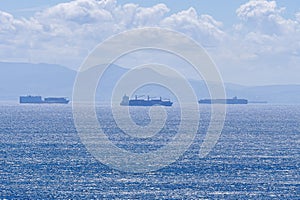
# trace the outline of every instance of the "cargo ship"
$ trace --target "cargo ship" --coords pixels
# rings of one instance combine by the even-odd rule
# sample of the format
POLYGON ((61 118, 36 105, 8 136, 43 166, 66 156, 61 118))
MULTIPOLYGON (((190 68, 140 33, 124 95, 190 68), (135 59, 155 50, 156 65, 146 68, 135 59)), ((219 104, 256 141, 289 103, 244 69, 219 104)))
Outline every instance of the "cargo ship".
POLYGON ((201 104, 248 104, 248 100, 246 99, 239 99, 236 97, 231 98, 233 99, 203 99, 198 101, 200 105, 201 104))
POLYGON ((129 99, 129 97, 125 95, 124 95, 121 103, 119 104, 122 106, 172 106, 173 102, 172 102, 169 100, 162 100, 161 96, 159 99, 153 99, 148 96, 147 95, 147 99, 142 99, 137 97, 139 96, 135 96, 135 99, 129 99))
POLYGON ((69 102, 69 100, 67 98, 63 97, 51 97, 43 98, 40 96, 34 96, 28 95, 26 96, 20 96, 19 101, 22 104, 68 104, 69 102))

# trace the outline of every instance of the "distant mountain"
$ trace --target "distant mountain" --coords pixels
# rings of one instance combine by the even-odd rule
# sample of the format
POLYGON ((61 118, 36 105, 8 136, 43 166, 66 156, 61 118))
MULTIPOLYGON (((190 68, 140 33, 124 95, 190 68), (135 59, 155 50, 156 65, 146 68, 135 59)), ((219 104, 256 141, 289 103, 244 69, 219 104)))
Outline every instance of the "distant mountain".
POLYGON ((245 87, 241 90, 237 90, 228 92, 230 96, 238 95, 239 96, 244 97, 250 100, 259 100, 257 101, 263 100, 267 101, 270 103, 291 104, 300 104, 300 85, 268 85, 270 86, 265 86, 245 87))
MULTIPOLYGON (((18 100, 19 95, 25 95, 29 94, 33 95, 52 96, 63 96, 72 98, 73 85, 77 74, 76 71, 59 65, 47 64, 10 63, 0 62, 0 100, 18 100)), ((281 85, 259 86, 250 87, 229 83, 225 83, 227 97, 230 98, 237 95, 240 98, 246 98, 251 101, 268 101, 269 103, 296 104, 300 104, 300 85, 281 85)), ((96 93, 96 101, 109 101, 111 94, 116 82, 129 70, 116 65, 113 65, 107 69, 99 83, 96 93)), ((147 86, 140 88, 137 92, 137 94, 154 96, 156 97, 161 96, 167 98, 176 99, 175 96, 163 87, 156 86, 154 87, 147 86)), ((209 94, 205 82, 200 80, 189 80, 190 83, 196 94, 198 99, 205 98, 209 98, 209 94)), ((156 71, 147 69, 149 75, 163 77, 163 75, 156 71)), ((97 75, 97 67, 88 71, 92 75, 97 75)), ((177 82, 176 78, 168 78, 173 83, 177 82)), ((138 77, 139 79, 143 79, 143 77, 138 77)))
MULTIPOLYGON (((75 79, 76 79, 77 71, 68 68, 63 66, 51 64, 46 64, 42 63, 38 64, 20 63, 10 63, 0 62, 0 100, 15 100, 17 101, 20 95, 40 95, 45 97, 50 96, 62 96, 72 98, 73 87, 75 79)), ((114 83, 128 70, 126 69, 112 64, 105 72, 103 77, 100 82, 97 92, 97 100, 102 101, 107 101, 110 93, 114 86, 114 83)), ((93 70, 89 70, 90 75, 95 75, 95 67, 93 70)))
MULTIPOLYGON (((236 84, 230 83, 224 83, 225 87, 227 98, 232 98, 235 96, 242 98, 248 99, 250 101, 267 101, 268 103, 279 104, 300 104, 300 85, 278 85, 256 86, 244 86, 236 84)), ((198 98, 209 98, 209 93, 205 86, 205 81, 192 81, 193 88, 198 88, 203 92, 198 93, 198 98)))
POLYGON ((8 63, 0 62, 0 100, 13 100, 18 98, 18 96, 30 94, 34 95, 53 96, 51 95, 60 96, 71 96, 72 90, 69 89, 72 88, 75 76, 76 76, 76 71, 70 69, 59 65, 45 64, 43 63, 39 64, 17 63, 8 63))

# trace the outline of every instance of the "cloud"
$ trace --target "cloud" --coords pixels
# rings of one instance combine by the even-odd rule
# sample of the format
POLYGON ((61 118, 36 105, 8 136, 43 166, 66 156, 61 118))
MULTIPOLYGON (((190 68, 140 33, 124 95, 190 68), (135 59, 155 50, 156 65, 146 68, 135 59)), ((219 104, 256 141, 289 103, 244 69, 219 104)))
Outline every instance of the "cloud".
POLYGON ((284 16, 285 8, 278 6, 275 1, 257 0, 251 0, 237 8, 236 12, 238 23, 232 25, 232 30, 226 30, 227 35, 226 39, 216 48, 209 50, 212 57, 220 68, 225 80, 229 79, 233 82, 238 82, 243 84, 247 84, 255 82, 255 84, 286 83, 299 83, 299 79, 289 78, 291 69, 295 73, 300 73, 300 53, 300 31, 299 14, 295 14, 295 18, 288 18, 284 16))
POLYGON ((107 2, 109 1, 102 1, 100 2, 96 1, 79 0, 66 3, 62 3, 50 8, 38 13, 35 17, 37 19, 45 24, 69 23, 75 25, 79 25, 99 22, 100 21, 102 22, 113 21, 113 17, 111 13, 111 7, 113 7, 115 2, 113 1, 107 2), (51 21, 44 21, 49 20, 51 21))
POLYGON ((137 9, 134 23, 137 27, 152 26, 157 26, 161 20, 165 17, 166 13, 167 13, 170 11, 168 7, 164 4, 158 4, 154 6, 149 8, 144 8, 140 7, 137 9))
POLYGON ((273 55, 285 53, 289 53, 293 51, 297 51, 300 47, 299 42, 294 41, 300 41, 300 27, 299 22, 295 19, 288 19, 283 16, 283 12, 286 8, 278 7, 275 1, 257 0, 252 0, 247 3, 241 6, 236 10, 237 15, 241 20, 240 24, 235 27, 239 27, 236 33, 240 36, 238 37, 244 38, 244 42, 249 48, 258 53, 267 54, 273 54, 273 55))
POLYGON ((1 12, 0 10, 0 24, 1 22, 0 30, 3 35, 4 30, 5 31, 9 31, 14 29, 13 23, 14 25, 14 20, 13 16, 8 13, 4 12, 1 12))
MULTIPOLYGON (((127 4, 121 5, 115 0, 77 0, 66 3, 62 3, 38 12, 33 16, 29 18, 15 19, 11 14, 0 12, 1 31, 0 35, 3 48, 8 48, 11 44, 14 49, 15 55, 13 59, 16 57, 34 62, 54 62, 73 67, 78 67, 84 58, 97 44, 112 35, 133 28, 152 26, 162 26, 174 29, 190 35, 192 37, 202 41, 215 42, 223 33, 220 29, 223 23, 215 21, 212 16, 204 15, 199 16, 193 8, 168 16, 170 9, 164 4, 159 4, 149 7, 142 7, 136 4, 127 4)), ((2 59, 6 55, 3 51, 0 55, 2 59)))
POLYGON ((221 30, 222 26, 221 22, 217 21, 212 17, 208 15, 198 15, 194 8, 190 8, 188 9, 172 15, 162 20, 161 25, 163 27, 165 27, 182 32, 186 34, 205 45, 213 45, 224 38, 226 34, 221 30))
MULTIPOLYGON (((7 61, 41 62, 62 64, 76 69, 92 49, 99 43, 112 35, 134 28, 151 26, 169 28, 186 34, 206 47, 211 56, 225 74, 229 71, 233 74, 238 71, 258 70, 264 68, 272 69, 273 65, 289 65, 294 67, 299 60, 300 50, 300 12, 296 13, 292 19, 284 16, 285 8, 277 6, 276 1, 258 0, 250 0, 236 9, 236 16, 239 22, 229 27, 224 27, 223 23, 214 19, 213 16, 199 13, 192 7, 173 14, 166 4, 158 4, 148 7, 143 7, 134 3, 123 4, 115 0, 75 0, 67 3, 61 3, 43 10, 28 18, 17 18, 8 13, 0 11, 0 60, 7 61)), ((245 82, 251 77, 246 75, 239 78, 246 77, 245 82)), ((233 75, 228 75, 234 83, 233 75)))
MULTIPOLYGON (((296 31, 298 24, 295 20, 287 19, 283 18, 283 13, 286 9, 283 7, 278 7, 275 1, 257 0, 251 0, 245 4, 241 5, 236 11, 237 15, 242 21, 243 25, 242 27, 249 30, 254 31, 261 32, 265 34, 274 35, 290 34, 292 32, 296 31)), ((242 26, 237 26, 240 28, 242 26)))
POLYGON ((267 17, 271 15, 275 15, 280 14, 280 13, 286 9, 282 8, 278 9, 275 1, 257 0, 250 0, 250 1, 242 5, 238 8, 236 12, 238 17, 239 17, 245 20, 253 18, 262 18, 267 17))

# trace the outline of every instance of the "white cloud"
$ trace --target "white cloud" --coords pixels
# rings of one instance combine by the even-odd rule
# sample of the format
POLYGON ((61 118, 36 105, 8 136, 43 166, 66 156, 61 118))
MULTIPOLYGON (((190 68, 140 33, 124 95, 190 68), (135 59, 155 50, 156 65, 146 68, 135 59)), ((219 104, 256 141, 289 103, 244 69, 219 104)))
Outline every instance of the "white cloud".
POLYGON ((295 14, 296 19, 299 24, 300 20, 300 12, 299 12, 295 14))
MULTIPOLYGON (((290 34, 295 31, 296 31, 298 24, 296 21, 289 19, 284 19, 283 14, 286 8, 278 7, 275 1, 257 0, 250 0, 249 2, 239 7, 236 12, 238 17, 243 21, 243 28, 247 29, 248 31, 252 31, 261 32, 265 34, 274 35, 290 34)), ((237 26, 240 27, 242 26, 237 26)))
POLYGON ((208 15, 201 15, 199 16, 194 8, 190 8, 188 9, 172 15, 166 18, 161 22, 161 26, 164 27, 170 28, 175 30, 180 31, 186 34, 205 45, 215 45, 215 43, 221 40, 225 37, 225 33, 221 29, 222 23, 217 21, 212 17, 208 15))
POLYGON ((280 14, 283 10, 284 12, 284 8, 282 8, 278 9, 275 1, 257 0, 251 0, 245 4, 241 5, 237 10, 236 12, 238 17, 239 17, 245 20, 253 18, 262 18, 267 17, 270 15, 275 15, 280 14))
POLYGON ((0 10, 0 25, 1 23, 0 30, 1 32, 0 33, 4 33, 2 32, 7 31, 14 30, 14 25, 13 27, 14 21, 14 20, 13 16, 8 13, 4 12, 1 12, 0 10))
POLYGON ((139 7, 137 10, 134 23, 137 27, 150 26, 157 26, 159 23, 165 16, 169 11, 169 9, 166 5, 162 4, 158 4, 154 6, 149 8, 145 8, 139 7))
MULTIPOLYGON (((24 58, 26 61, 30 60, 34 62, 54 62, 73 67, 78 67, 89 51, 94 48, 97 44, 113 34, 133 28, 151 26, 162 26, 174 29, 186 33, 200 41, 216 42, 223 33, 220 28, 223 24, 214 20, 213 17, 206 15, 199 16, 193 8, 168 17, 169 8, 164 4, 158 4, 151 7, 144 7, 134 4, 128 4, 122 5, 118 4, 116 0, 77 0, 66 3, 62 3, 39 12, 29 19, 15 19, 12 15, 2 12, 0 14, 2 46, 7 41, 13 44, 16 57, 24 58), (26 58, 31 55, 30 59, 26 58)), ((3 51, 0 55, 2 58, 6 55, 3 51)))
POLYGON ((249 2, 239 7, 236 12, 238 17, 243 21, 244 27, 253 32, 254 31, 261 32, 265 34, 274 35, 290 34, 290 33, 295 31, 297 24, 296 22, 290 19, 284 19, 283 14, 286 9, 282 7, 278 7, 275 1, 259 0, 250 0, 249 2))
POLYGON ((285 8, 279 7, 275 1, 257 0, 252 0, 240 6, 236 11, 237 16, 240 21, 232 26, 234 28, 230 31, 226 31, 227 35, 231 35, 217 48, 210 50, 211 55, 214 59, 220 68, 222 73, 225 74, 224 80, 246 84, 253 83, 257 84, 284 83, 299 83, 299 78, 295 79, 295 75, 291 78, 289 70, 294 70, 294 73, 300 73, 300 31, 299 14, 295 14, 295 18, 286 18, 284 14, 285 8), (282 80, 277 78, 282 76, 282 80))
POLYGON ((110 10, 105 8, 111 8, 113 3, 103 2, 82 0, 72 1, 73 2, 59 4, 55 6, 45 10, 39 13, 35 16, 38 20, 47 24, 66 23, 73 23, 78 25, 90 23, 94 23, 100 20, 102 22, 113 21, 113 17, 110 10), (49 20, 51 21, 44 21, 49 20))
MULTIPOLYGON (((241 71, 258 70, 262 68, 272 69, 273 65, 293 65, 293 69, 299 60, 300 50, 300 12, 295 14, 295 18, 288 18, 284 17, 285 8, 279 7, 275 1, 257 0, 251 0, 237 8, 236 13, 239 23, 232 25, 232 29, 224 27, 222 22, 215 20, 212 16, 199 13, 193 8, 170 14, 170 8, 164 4, 159 4, 149 7, 142 7, 136 4, 122 4, 114 0, 75 0, 70 2, 56 5, 39 12, 29 18, 16 18, 11 14, 0 11, 0 60, 57 63, 75 68, 79 66, 89 52, 99 43, 110 36, 125 30, 140 27, 151 26, 168 28, 185 33, 208 48, 210 54, 224 73, 241 71)), ((240 78, 237 82, 242 82, 241 79, 246 77, 245 82, 251 79, 250 73, 243 76, 235 76, 240 78)), ((231 74, 223 78, 228 81, 236 81, 231 74)))
POLYGON ((278 7, 275 1, 257 0, 252 0, 247 3, 241 6, 237 10, 237 15, 242 21, 240 24, 236 25, 236 32, 240 39, 250 49, 257 52, 270 54, 283 53, 291 52, 291 50, 300 49, 299 43, 295 42, 300 40, 300 29, 299 22, 294 19, 287 19, 283 17, 283 12, 285 8, 278 7))

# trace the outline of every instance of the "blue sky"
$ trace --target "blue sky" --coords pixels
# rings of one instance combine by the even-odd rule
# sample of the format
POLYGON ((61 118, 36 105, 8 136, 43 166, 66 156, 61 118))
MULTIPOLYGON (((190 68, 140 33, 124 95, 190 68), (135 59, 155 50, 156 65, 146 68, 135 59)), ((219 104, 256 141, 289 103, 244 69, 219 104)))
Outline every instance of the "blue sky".
MULTIPOLYGON (((128 3, 133 3, 138 4, 142 6, 149 7, 159 3, 163 3, 167 5, 173 13, 186 9, 193 7, 200 13, 213 15, 218 20, 223 20, 225 24, 230 24, 236 21, 235 10, 242 4, 246 3, 248 0, 230 0, 225 2, 218 0, 212 0, 208 1, 200 0, 158 0, 145 1, 137 0, 123 0, 118 2, 123 4, 128 3)), ((70 2, 70 0, 53 0, 49 1, 33 0, 9 0, 11 1, 4 0, 0 0, 0 10, 8 12, 14 14, 14 16, 25 17, 32 16, 36 12, 55 5, 61 3, 70 2)), ((300 3, 296 0, 276 0, 278 6, 285 7, 286 11, 284 15, 292 18, 295 13, 300 11, 300 3)))
POLYGON ((54 0, 50 1, 30 0, 26 1, 14 0, 10 1, 0 0, 0 62, 30 62, 37 63, 41 62, 58 64, 77 69, 84 59, 95 46, 108 37, 126 30, 143 27, 162 27, 181 32, 192 38, 204 46, 217 65, 225 81, 247 85, 290 84, 300 84, 299 74, 300 70, 300 2, 292 0, 279 0, 275 1, 259 0, 239 0, 223 1, 213 0, 209 1, 199 0, 154 0, 150 1, 130 0, 104 0, 100 1, 94 0, 80 0, 70 1, 54 0))

